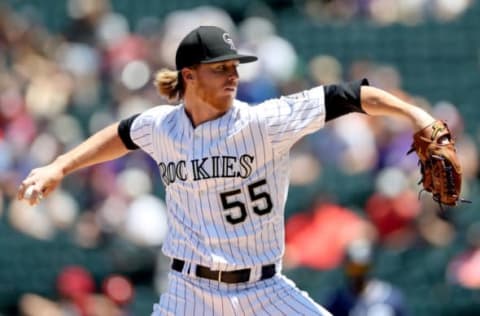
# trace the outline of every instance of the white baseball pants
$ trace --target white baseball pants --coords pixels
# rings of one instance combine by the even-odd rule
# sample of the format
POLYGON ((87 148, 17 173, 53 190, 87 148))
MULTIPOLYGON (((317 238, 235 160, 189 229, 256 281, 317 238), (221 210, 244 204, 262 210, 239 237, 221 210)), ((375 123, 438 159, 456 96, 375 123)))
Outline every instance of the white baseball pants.
POLYGON ((236 315, 248 316, 267 315, 277 316, 281 315, 290 316, 309 315, 332 316, 329 312, 311 299, 306 292, 299 290, 293 282, 281 274, 277 274, 271 278, 262 281, 233 284, 228 284, 187 275, 171 270, 168 276, 168 287, 166 293, 162 294, 158 304, 154 304, 152 316, 174 316, 185 315, 206 316, 217 315, 221 316, 236 315))

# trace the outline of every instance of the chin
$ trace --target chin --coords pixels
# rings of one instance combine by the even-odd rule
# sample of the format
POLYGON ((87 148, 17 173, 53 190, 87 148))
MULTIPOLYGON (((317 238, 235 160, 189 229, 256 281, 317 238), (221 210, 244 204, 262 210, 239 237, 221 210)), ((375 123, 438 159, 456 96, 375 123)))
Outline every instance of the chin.
POLYGON ((227 111, 233 104, 234 98, 230 97, 226 98, 221 98, 217 99, 215 103, 212 104, 215 108, 221 111, 227 111))
POLYGON ((235 94, 229 94, 218 98, 218 103, 222 103, 228 105, 228 106, 232 105, 235 99, 235 94))

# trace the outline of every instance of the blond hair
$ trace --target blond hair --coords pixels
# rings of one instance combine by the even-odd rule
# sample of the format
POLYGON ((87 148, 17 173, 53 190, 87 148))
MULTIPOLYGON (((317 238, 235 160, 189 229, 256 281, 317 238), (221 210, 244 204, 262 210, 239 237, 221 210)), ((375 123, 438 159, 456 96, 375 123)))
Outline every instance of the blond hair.
POLYGON ((162 69, 156 73, 154 81, 155 86, 160 95, 166 98, 172 102, 178 101, 182 99, 184 95, 184 86, 183 79, 180 72, 167 69, 162 69))

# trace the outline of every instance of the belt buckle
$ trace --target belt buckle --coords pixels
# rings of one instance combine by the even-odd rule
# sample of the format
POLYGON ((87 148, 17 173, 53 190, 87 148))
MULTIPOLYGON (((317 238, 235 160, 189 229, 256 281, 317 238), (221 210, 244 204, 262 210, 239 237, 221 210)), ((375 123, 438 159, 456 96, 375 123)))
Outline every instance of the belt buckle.
POLYGON ((222 270, 219 270, 218 273, 218 277, 217 281, 220 282, 222 282, 221 278, 222 274, 222 270))

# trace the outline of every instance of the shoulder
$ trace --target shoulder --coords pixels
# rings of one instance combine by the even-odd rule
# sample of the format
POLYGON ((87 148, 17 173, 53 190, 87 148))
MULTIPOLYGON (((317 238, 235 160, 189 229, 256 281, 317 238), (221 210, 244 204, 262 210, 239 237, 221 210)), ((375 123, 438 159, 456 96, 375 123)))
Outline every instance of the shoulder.
POLYGON ((317 99, 323 99, 325 95, 325 93, 324 86, 317 86, 310 89, 287 95, 281 97, 280 100, 293 101, 299 101, 317 99))
POLYGON ((235 117, 236 119, 245 123, 247 121, 251 123, 264 121, 267 116, 268 118, 268 113, 272 111, 273 105, 272 106, 273 99, 271 100, 265 101, 258 104, 250 104, 242 101, 236 100, 234 101, 235 117))
POLYGON ((145 123, 150 122, 155 122, 157 123, 162 121, 166 118, 176 114, 181 110, 181 106, 163 105, 158 105, 147 110, 143 112, 136 118, 135 122, 141 122, 145 123))
POLYGON ((278 96, 280 97, 268 99, 254 107, 260 107, 262 110, 269 107, 282 106, 288 106, 294 104, 300 104, 314 102, 323 102, 325 94, 324 86, 317 86, 310 89, 305 90, 286 95, 278 96))
POLYGON ((254 112, 256 112, 262 117, 270 117, 280 115, 288 115, 293 111, 299 110, 300 111, 308 110, 317 108, 316 105, 323 105, 318 108, 323 108, 325 95, 324 86, 318 86, 310 89, 297 92, 292 94, 280 96, 276 98, 268 99, 252 107, 254 112))
POLYGON ((179 110, 181 106, 163 105, 158 105, 156 106, 151 108, 141 113, 141 116, 160 116, 167 115, 171 113, 174 113, 179 110))
POLYGON ((134 133, 141 133, 141 131, 147 129, 156 128, 165 124, 163 122, 174 121, 177 116, 175 115, 181 110, 180 106, 164 105, 159 105, 146 110, 135 117, 131 125, 131 131, 134 133))

